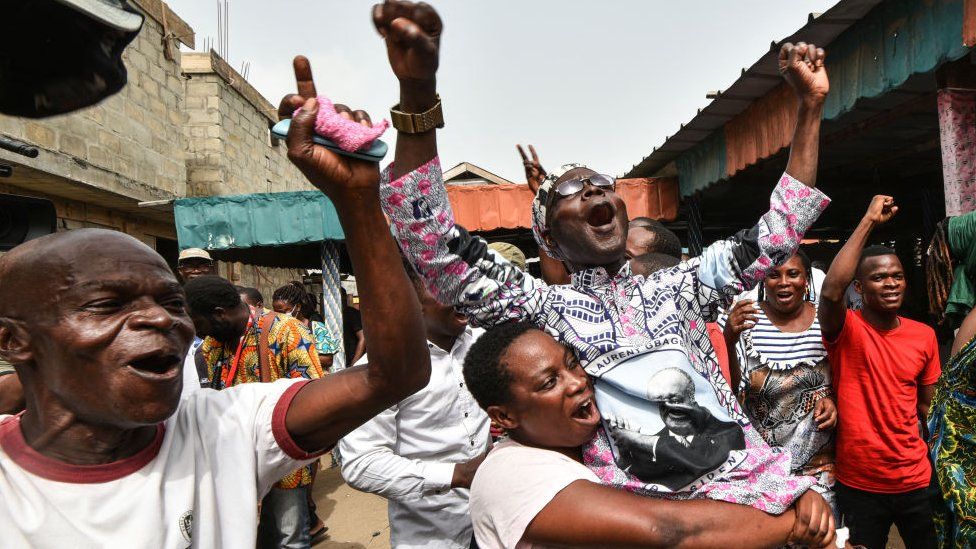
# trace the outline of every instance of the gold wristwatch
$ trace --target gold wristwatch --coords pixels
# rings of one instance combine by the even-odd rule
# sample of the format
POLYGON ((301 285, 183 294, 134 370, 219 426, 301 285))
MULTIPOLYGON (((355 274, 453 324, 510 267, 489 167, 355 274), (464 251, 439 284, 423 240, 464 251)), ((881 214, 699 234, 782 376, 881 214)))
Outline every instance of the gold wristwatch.
POLYGON ((439 95, 437 95, 435 105, 423 113, 407 113, 399 110, 400 104, 393 106, 390 111, 392 124, 395 129, 402 132, 412 134, 424 133, 436 128, 440 128, 444 127, 444 120, 441 100, 439 95))

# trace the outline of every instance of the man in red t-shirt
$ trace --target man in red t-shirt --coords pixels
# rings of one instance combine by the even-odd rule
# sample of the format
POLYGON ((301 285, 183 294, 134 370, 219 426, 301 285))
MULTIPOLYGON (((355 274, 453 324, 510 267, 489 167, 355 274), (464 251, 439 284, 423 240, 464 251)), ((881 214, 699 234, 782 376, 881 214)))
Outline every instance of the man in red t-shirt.
POLYGON ((876 196, 859 225, 831 264, 821 291, 819 318, 830 361, 839 417, 836 445, 836 491, 839 508, 851 530, 850 541, 874 549, 884 549, 892 523, 896 525, 908 549, 936 547, 931 501, 935 494, 930 485, 932 473, 919 423, 925 417, 941 370, 935 333, 929 326, 898 316, 906 284, 902 264, 892 249, 879 246, 864 247, 873 228, 888 221, 898 211, 891 196, 876 196), (860 311, 847 310, 844 292, 852 280, 864 303, 860 311))

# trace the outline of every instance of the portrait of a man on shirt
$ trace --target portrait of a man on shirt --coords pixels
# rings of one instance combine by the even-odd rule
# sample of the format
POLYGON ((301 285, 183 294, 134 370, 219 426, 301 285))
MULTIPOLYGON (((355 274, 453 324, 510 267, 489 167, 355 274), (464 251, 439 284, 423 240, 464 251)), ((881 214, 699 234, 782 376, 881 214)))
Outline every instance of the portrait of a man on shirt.
MULTIPOLYGON (((657 367, 648 370, 645 360, 640 360, 645 377, 649 374, 641 412, 627 411, 630 395, 617 395, 613 413, 607 423, 608 431, 615 447, 615 458, 617 465, 647 484, 660 486, 671 491, 682 490, 704 476, 736 460, 734 455, 730 461, 730 454, 745 447, 744 433, 739 424, 731 419, 706 395, 696 395, 695 371, 668 362, 670 353, 653 353, 657 367)), ((632 377, 637 371, 638 365, 630 364, 611 377, 632 377)))

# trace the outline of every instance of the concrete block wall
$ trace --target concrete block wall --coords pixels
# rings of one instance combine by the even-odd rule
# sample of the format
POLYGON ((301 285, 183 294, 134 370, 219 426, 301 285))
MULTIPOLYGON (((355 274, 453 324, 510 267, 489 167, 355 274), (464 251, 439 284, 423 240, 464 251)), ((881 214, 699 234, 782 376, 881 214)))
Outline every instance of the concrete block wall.
POLYGON ((185 80, 187 122, 185 126, 185 136, 188 145, 187 166, 187 196, 229 195, 304 190, 311 189, 299 171, 288 161, 284 144, 271 139, 269 130, 276 120, 276 109, 215 53, 187 53, 183 60, 185 80))

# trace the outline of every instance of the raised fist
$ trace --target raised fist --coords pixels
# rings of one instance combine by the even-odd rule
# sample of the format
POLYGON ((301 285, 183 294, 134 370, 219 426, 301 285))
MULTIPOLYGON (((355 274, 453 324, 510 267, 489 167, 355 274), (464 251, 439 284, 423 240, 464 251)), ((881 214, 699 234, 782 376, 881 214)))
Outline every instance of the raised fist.
POLYGON ((866 218, 877 224, 882 224, 888 222, 897 212, 899 208, 895 204, 893 197, 882 195, 875 195, 872 200, 865 215, 866 218))
POLYGON ((416 3, 402 0, 387 0, 382 4, 378 4, 373 7, 373 19, 375 27, 386 42, 389 60, 394 73, 401 82, 423 82, 433 80, 439 65, 439 42, 443 27, 442 21, 436 11, 428 4, 421 2, 416 3))
MULTIPOLYGON (((379 192, 379 173, 378 164, 339 155, 313 142, 315 120, 319 106, 316 100, 317 95, 309 62, 304 56, 294 58, 294 65, 298 94, 290 94, 281 100, 278 115, 287 119, 296 108, 300 109, 293 118, 286 141, 289 160, 297 167, 314 186, 321 190, 334 201, 339 201, 348 196, 355 199, 358 191, 379 192)), ((368 126, 372 126, 369 116, 362 110, 353 111, 344 105, 336 104, 335 109, 341 116, 368 126)))
POLYGON ((824 62, 825 54, 824 50, 813 45, 801 42, 796 44, 786 43, 781 47, 778 64, 780 73, 800 97, 804 97, 823 100, 829 92, 829 82, 824 62))

